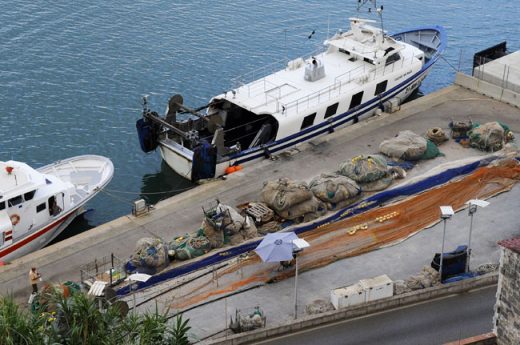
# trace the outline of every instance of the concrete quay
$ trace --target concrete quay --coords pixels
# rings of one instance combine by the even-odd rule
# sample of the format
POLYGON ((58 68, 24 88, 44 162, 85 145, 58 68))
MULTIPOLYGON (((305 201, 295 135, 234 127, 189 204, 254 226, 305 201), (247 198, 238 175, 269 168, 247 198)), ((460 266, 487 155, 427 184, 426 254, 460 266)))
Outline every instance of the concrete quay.
MULTIPOLYGON (((484 122, 499 120, 509 125, 514 133, 520 133, 520 109, 457 86, 451 86, 404 105, 399 112, 371 118, 279 155, 277 160, 263 160, 229 176, 227 180, 208 183, 159 203, 150 214, 142 217, 125 216, 84 233, 14 261, 10 265, 0 268, 0 294, 12 293, 21 302, 25 302, 30 290, 27 280, 28 267, 37 266, 46 281, 79 280, 79 266, 112 253, 121 258, 127 258, 133 251, 136 241, 142 237, 159 237, 169 240, 177 235, 196 230, 202 221, 201 205, 217 197, 225 204, 234 205, 257 199, 264 181, 284 177, 308 181, 323 172, 335 170, 341 162, 356 155, 376 152, 381 141, 395 135, 398 131, 408 129, 421 133, 434 126, 447 127, 450 120, 467 120, 469 116, 473 121, 484 122)), ((305 272, 300 276, 299 301, 300 308, 316 299, 327 299, 331 289, 353 283, 360 279, 387 273, 392 279, 402 279, 419 271, 423 265, 429 264, 434 253, 440 250, 442 227, 437 225, 410 238, 400 244, 334 263, 322 268, 305 272)), ((187 312, 196 337, 200 339, 224 329, 235 309, 260 305, 266 313, 270 327, 291 319, 294 279, 288 279, 275 284, 271 284, 224 299, 187 312)), ((493 198, 489 207, 478 211, 475 221, 472 242, 472 266, 487 262, 497 262, 499 253, 496 241, 520 234, 516 215, 520 201, 520 188, 516 185, 511 191, 493 198)), ((446 246, 448 250, 467 242, 468 217, 461 211, 449 223, 446 246)), ((454 147, 446 156, 422 162, 409 173, 414 176, 449 160, 482 154, 475 150, 454 147)), ((156 299, 160 306, 167 306, 175 295, 175 291, 156 299)), ((155 302, 150 302, 140 308, 155 308, 155 302)))

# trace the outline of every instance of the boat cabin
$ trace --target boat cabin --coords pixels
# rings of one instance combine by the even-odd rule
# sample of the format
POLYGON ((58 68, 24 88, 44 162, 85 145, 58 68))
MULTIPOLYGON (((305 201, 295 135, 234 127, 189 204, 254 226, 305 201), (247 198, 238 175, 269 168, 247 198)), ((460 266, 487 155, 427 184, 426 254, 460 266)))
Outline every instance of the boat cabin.
POLYGON ((53 176, 43 174, 35 170, 24 163, 9 161, 0 163, 0 247, 6 246, 29 233, 38 225, 48 223, 62 214, 63 210, 69 207, 70 199, 65 196, 70 194, 72 184, 68 186, 53 176))

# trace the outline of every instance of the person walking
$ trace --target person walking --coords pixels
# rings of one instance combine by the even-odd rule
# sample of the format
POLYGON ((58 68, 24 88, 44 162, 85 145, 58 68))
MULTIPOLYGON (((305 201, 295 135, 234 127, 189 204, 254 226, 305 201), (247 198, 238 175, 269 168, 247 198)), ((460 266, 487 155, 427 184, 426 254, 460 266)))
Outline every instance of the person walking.
POLYGON ((32 267, 29 273, 29 279, 30 283, 32 286, 32 293, 35 294, 38 292, 37 282, 41 277, 40 273, 37 271, 35 267, 32 267))

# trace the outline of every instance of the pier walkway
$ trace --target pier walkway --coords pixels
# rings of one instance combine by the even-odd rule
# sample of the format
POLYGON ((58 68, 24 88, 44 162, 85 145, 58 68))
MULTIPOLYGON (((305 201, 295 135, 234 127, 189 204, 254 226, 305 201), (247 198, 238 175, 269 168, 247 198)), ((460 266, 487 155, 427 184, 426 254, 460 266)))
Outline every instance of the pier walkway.
MULTIPOLYGON (((125 259, 133 252, 136 241, 142 237, 159 237, 170 241, 174 236, 197 230, 202 220, 201 206, 215 198, 231 206, 258 199, 264 181, 281 177, 308 181, 323 172, 336 170, 341 162, 357 155, 377 152, 380 142, 406 129, 421 133, 432 127, 440 126, 446 129, 450 120, 467 120, 469 116, 475 122, 501 121, 509 125, 514 134, 520 133, 520 109, 508 105, 457 86, 451 86, 404 105, 399 112, 371 118, 277 156, 278 160, 264 160, 231 175, 227 180, 208 183, 159 203, 150 214, 142 217, 125 216, 17 260, 5 267, 0 267, 0 294, 12 293, 20 301, 25 301, 30 291, 27 281, 27 272, 31 266, 37 266, 46 281, 79 280, 79 266, 100 257, 113 254, 125 259)), ((332 288, 351 284, 360 279, 386 273, 393 279, 402 279, 419 271, 423 265, 429 264, 434 253, 440 250, 442 230, 439 225, 422 232, 398 245, 336 262, 321 268, 305 272, 300 277, 299 303, 303 306, 318 298, 327 299, 332 288)), ((267 312, 268 322, 279 322, 290 318, 294 280, 287 279, 276 284, 272 284, 197 308, 187 313, 198 337, 206 336, 224 328, 235 308, 242 308, 259 305, 267 312)), ((472 241, 472 266, 481 263, 498 261, 499 251, 496 241, 519 234, 517 211, 520 204, 520 188, 516 185, 511 191, 492 198, 490 207, 480 210, 476 216, 472 241)), ((450 221, 446 246, 448 250, 466 242, 469 219, 462 211, 450 221)), ((415 176, 449 160, 468 157, 468 149, 455 149, 434 160, 421 162, 409 174, 415 176)), ((159 306, 171 306, 176 297, 174 291, 158 298, 159 306)), ((472 155, 479 155, 478 151, 471 149, 472 155)), ((141 308, 153 307, 151 303, 141 308)))

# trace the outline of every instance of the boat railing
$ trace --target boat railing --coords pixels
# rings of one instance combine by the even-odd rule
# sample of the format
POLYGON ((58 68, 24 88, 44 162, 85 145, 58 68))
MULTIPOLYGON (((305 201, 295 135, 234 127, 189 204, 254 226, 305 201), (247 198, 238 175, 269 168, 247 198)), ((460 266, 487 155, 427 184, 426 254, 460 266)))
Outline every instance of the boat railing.
POLYGON ((287 59, 284 59, 276 61, 264 66, 255 69, 245 73, 237 77, 231 79, 232 84, 234 88, 238 88, 245 85, 251 81, 255 81, 251 85, 261 81, 266 78, 264 78, 257 80, 259 76, 264 76, 267 74, 273 73, 281 69, 286 65, 287 59))
POLYGON ((299 112, 309 108, 331 100, 348 91, 353 91, 348 86, 354 81, 363 84, 374 80, 379 77, 394 73, 397 67, 401 69, 407 64, 413 65, 415 60, 414 57, 403 58, 391 64, 378 67, 366 65, 360 66, 355 68, 336 77, 333 85, 324 88, 313 93, 293 101, 287 103, 277 102, 276 111, 286 115, 299 112))
MULTIPOLYGON (((266 76, 287 68, 290 60, 284 57, 284 59, 276 61, 270 64, 266 65, 246 73, 242 75, 232 79, 232 83, 234 88, 239 92, 239 87, 245 87, 247 90, 248 97, 251 97, 251 91, 256 89, 259 84, 262 92, 266 92, 267 88, 273 85, 272 83, 268 82, 266 76), (263 78, 258 79, 261 75, 263 78)), ((323 52, 323 48, 318 49, 309 54, 301 57, 304 61, 322 52, 323 52)))

